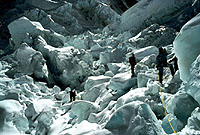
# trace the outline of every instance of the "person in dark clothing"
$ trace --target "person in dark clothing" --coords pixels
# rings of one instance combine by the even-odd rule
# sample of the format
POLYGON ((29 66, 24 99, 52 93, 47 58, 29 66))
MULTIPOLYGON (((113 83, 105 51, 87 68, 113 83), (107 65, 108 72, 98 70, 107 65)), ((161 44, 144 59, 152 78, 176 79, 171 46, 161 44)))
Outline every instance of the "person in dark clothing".
POLYGON ((70 93, 70 102, 75 101, 76 94, 75 90, 71 90, 70 93))
POLYGON ((157 68, 159 71, 159 81, 162 85, 163 77, 163 67, 169 67, 172 75, 173 77, 175 73, 173 68, 172 64, 168 64, 167 61, 167 55, 168 55, 166 50, 161 47, 159 49, 159 53, 157 57, 156 58, 157 64, 157 68))
POLYGON ((177 57, 174 55, 169 61, 169 63, 174 62, 174 71, 175 73, 178 69, 178 62, 177 64, 178 60, 177 57))
POLYGON ((131 57, 129 57, 129 62, 131 66, 131 69, 132 77, 135 75, 134 70, 135 64, 136 66, 136 61, 134 53, 133 52, 131 57))

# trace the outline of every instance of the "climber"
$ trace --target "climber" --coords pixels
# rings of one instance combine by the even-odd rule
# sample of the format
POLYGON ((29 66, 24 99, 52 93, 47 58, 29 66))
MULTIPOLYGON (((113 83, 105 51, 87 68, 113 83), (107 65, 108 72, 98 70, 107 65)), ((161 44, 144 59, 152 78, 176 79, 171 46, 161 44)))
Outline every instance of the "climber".
POLYGON ((129 57, 129 62, 131 66, 131 70, 132 76, 130 77, 133 77, 135 75, 134 70, 135 64, 136 66, 136 61, 134 53, 133 52, 131 57, 129 57))
POLYGON ((70 93, 70 102, 75 101, 76 93, 76 91, 75 90, 71 90, 70 93))
POLYGON ((156 58, 157 64, 157 68, 159 71, 159 81, 162 85, 163 75, 163 67, 169 67, 172 75, 173 77, 175 73, 173 68, 172 64, 167 63, 167 51, 161 47, 159 49, 159 53, 157 57, 156 58))
POLYGON ((168 61, 169 63, 174 62, 174 71, 175 73, 178 69, 178 65, 177 62, 178 60, 176 56, 175 55, 168 61))

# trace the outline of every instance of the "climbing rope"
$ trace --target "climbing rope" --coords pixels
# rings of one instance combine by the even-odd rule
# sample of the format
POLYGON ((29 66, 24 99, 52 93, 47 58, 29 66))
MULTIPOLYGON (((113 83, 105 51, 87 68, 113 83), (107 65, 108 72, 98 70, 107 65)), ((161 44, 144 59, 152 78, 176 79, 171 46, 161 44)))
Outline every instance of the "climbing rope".
MULTIPOLYGON (((165 106, 162 94, 161 87, 160 78, 159 80, 160 94, 161 98, 163 107, 165 112, 165 114, 169 123, 171 127, 171 128, 175 134, 176 135, 177 135, 177 134, 172 125, 169 119, 165 106)), ((158 76, 159 76, 159 75, 158 74, 158 76)))

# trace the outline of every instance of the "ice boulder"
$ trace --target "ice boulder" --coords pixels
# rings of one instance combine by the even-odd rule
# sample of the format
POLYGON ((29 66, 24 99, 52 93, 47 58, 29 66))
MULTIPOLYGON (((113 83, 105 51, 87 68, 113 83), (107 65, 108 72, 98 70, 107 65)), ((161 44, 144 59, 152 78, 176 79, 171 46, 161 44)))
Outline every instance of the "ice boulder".
POLYGON ((148 56, 155 54, 157 57, 158 53, 158 48, 154 46, 147 46, 149 47, 145 47, 141 49, 139 49, 134 52, 136 60, 139 61, 148 56))
POLYGON ((165 133, 170 134, 174 133, 174 132, 171 127, 169 123, 170 120, 170 122, 174 130, 177 132, 177 120, 176 116, 172 115, 173 114, 168 114, 168 118, 166 115, 162 121, 162 128, 164 129, 165 133), (169 121, 168 120, 169 118, 169 121))
POLYGON ((200 134, 200 123, 199 125, 200 119, 200 109, 198 106, 192 113, 191 115, 188 119, 186 127, 184 128, 182 133, 188 134, 191 135, 195 135, 200 134))
POLYGON ((68 33, 68 35, 74 35, 82 33, 84 29, 82 23, 84 18, 81 13, 83 12, 79 12, 75 7, 75 5, 76 1, 73 2, 73 4, 65 1, 65 4, 56 9, 49 12, 47 13, 50 14, 54 24, 56 23, 63 27, 65 29, 65 33, 68 33))
POLYGON ((155 81, 159 79, 158 78, 157 72, 154 71, 156 70, 153 70, 149 69, 149 70, 141 72, 140 71, 137 75, 137 85, 139 88, 142 87, 146 87, 147 86, 147 82, 151 80, 155 81))
POLYGON ((112 71, 113 74, 119 73, 120 68, 125 68, 127 67, 123 64, 125 63, 108 63, 107 65, 109 70, 112 71))
POLYGON ((88 77, 87 81, 86 79, 85 87, 84 85, 85 90, 89 90, 90 89, 96 85, 102 84, 108 82, 110 82, 108 81, 112 78, 110 77, 101 75, 99 76, 92 76, 88 77))
POLYGON ((168 97, 165 104, 166 104, 166 108, 167 112, 168 112, 176 116, 178 120, 180 120, 185 126, 187 122, 187 120, 190 116, 192 112, 198 105, 198 104, 191 96, 184 92, 180 91, 178 92, 174 95, 168 97))
POLYGON ((91 112, 92 113, 96 113, 98 111, 99 107, 98 105, 88 101, 76 101, 72 103, 71 108, 71 112, 75 115, 76 115, 78 119, 77 122, 79 123, 83 121, 83 120, 87 120, 91 112))
POLYGON ((52 10, 57 8, 65 4, 65 2, 63 1, 60 2, 48 0, 27 0, 27 3, 35 7, 37 7, 44 10, 52 10))
POLYGON ((128 103, 135 101, 139 101, 144 102, 147 98, 145 94, 146 91, 148 91, 148 88, 145 87, 141 88, 131 89, 129 92, 122 96, 117 100, 116 107, 118 108, 128 103))
POLYGON ((73 126, 72 128, 66 129, 63 131, 62 130, 62 134, 73 135, 84 135, 82 134, 87 135, 111 135, 113 134, 109 131, 105 129, 101 129, 100 125, 99 125, 95 123, 91 123, 85 120, 80 123, 73 126))
POLYGON ((46 60, 44 59, 42 54, 38 51, 36 51, 32 48, 27 45, 28 44, 23 43, 13 54, 12 53, 10 58, 10 55, 7 59, 9 60, 11 57, 12 59, 11 63, 13 64, 12 68, 6 73, 11 77, 12 77, 16 74, 20 74, 33 75, 37 78, 40 79, 47 77, 48 73, 46 64, 46 60))
POLYGON ((90 75, 92 71, 91 70, 90 66, 89 66, 93 61, 92 57, 90 57, 91 55, 84 51, 85 50, 80 51, 71 46, 60 48, 56 48, 49 45, 46 42, 40 35, 36 40, 35 38, 35 49, 41 52, 46 60, 47 58, 48 60, 48 65, 49 69, 53 75, 52 76, 54 77, 52 77, 54 81, 59 83, 60 84, 59 86, 67 87, 69 86, 73 88, 76 87, 78 87, 80 83, 82 83, 84 79, 90 75))
POLYGON ((121 134, 128 135, 132 135, 130 134, 139 135, 141 134, 146 135, 158 135, 156 134, 162 135, 160 134, 164 135, 165 134, 159 122, 149 106, 149 105, 146 104, 142 102, 137 101, 131 102, 117 109, 117 111, 112 114, 108 122, 106 123, 105 128, 113 132, 113 134, 118 135, 123 135, 121 134))
POLYGON ((111 63, 120 63, 124 61, 125 59, 126 53, 127 55, 127 50, 119 48, 117 48, 110 50, 111 49, 107 49, 106 51, 100 53, 100 55, 99 59, 100 63, 104 64, 111 63))
POLYGON ((99 130, 88 132, 90 133, 84 134, 87 135, 113 135, 112 132, 108 131, 110 130, 104 129, 97 129, 99 130))
POLYGON ((128 40, 132 45, 137 47, 142 48, 150 46, 154 46, 158 47, 165 46, 171 44, 174 40, 176 36, 176 30, 172 29, 173 28, 168 28, 168 27, 156 24, 155 24, 150 25, 150 26, 143 30, 135 36, 131 38, 128 40))
POLYGON ((31 21, 27 18, 26 17, 22 17, 18 19, 9 24, 8 27, 9 30, 14 43, 15 43, 16 47, 18 47, 22 42, 26 36, 26 33, 28 33, 32 35, 34 37, 38 35, 42 35, 42 31, 44 31, 44 29, 40 23, 38 22, 31 21))
POLYGON ((0 64, 0 72, 3 68, 2 62, 1 61, 0 64))
POLYGON ((44 11, 37 8, 35 9, 33 9, 25 12, 25 16, 31 20, 34 21, 40 22, 42 26, 46 29, 50 29, 49 30, 51 29, 60 34, 65 36, 68 35, 69 35, 69 34, 65 28, 66 27, 64 27, 61 25, 55 22, 50 15, 49 15, 44 11))
POLYGON ((177 56, 178 60, 178 64, 180 73, 180 77, 183 81, 187 81, 188 78, 190 74, 190 70, 192 62, 195 60, 200 53, 200 48, 199 46, 200 40, 198 36, 200 32, 199 19, 200 21, 200 14, 199 14, 193 18, 183 26, 180 32, 177 36, 173 43, 174 47, 175 55, 177 56), (185 55, 186 54, 188 55, 185 55))
POLYGON ((113 77, 114 75, 112 71, 106 71, 104 75, 106 76, 113 77))
POLYGON ((143 64, 149 67, 154 67, 156 63, 156 55, 154 54, 147 56, 142 59, 142 60, 138 63, 143 64))
POLYGON ((120 73, 116 74, 113 78, 110 79, 110 83, 108 87, 113 90, 118 90, 127 91, 132 87, 136 85, 136 77, 131 77, 132 74, 130 72, 126 72, 124 73, 120 73))
POLYGON ((37 100, 34 100, 33 103, 29 104, 29 105, 25 111, 25 112, 26 117, 30 117, 28 118, 34 117, 40 113, 43 112, 51 110, 54 108, 54 102, 52 100, 48 99, 41 99, 37 100))
POLYGON ((147 88, 150 90, 146 91, 146 94, 157 95, 159 93, 160 89, 159 82, 154 81, 152 80, 148 80, 147 84, 147 88))
POLYGON ((95 85, 89 89, 87 90, 86 91, 84 95, 83 96, 83 100, 91 101, 92 102, 96 101, 96 99, 102 97, 102 95, 106 94, 108 92, 107 88, 108 84, 108 82, 106 83, 102 83, 95 85))
POLYGON ((185 91, 195 99, 198 103, 199 104, 200 104, 200 100, 199 87, 200 89, 199 81, 200 73, 199 75, 200 59, 200 54, 192 64, 190 71, 190 74, 187 82, 185 86, 186 86, 185 89, 185 91))
POLYGON ((105 4, 100 3, 95 9, 95 14, 94 18, 95 17, 97 21, 101 22, 101 24, 103 24, 105 26, 119 19, 121 16, 116 13, 111 7, 105 4))
POLYGON ((0 121, 0 134, 3 135, 20 135, 20 131, 22 133, 25 133, 28 129, 29 124, 27 119, 23 114, 23 107, 18 101, 14 100, 2 100, 4 101, 0 101, 0 112, 1 116, 0 121))

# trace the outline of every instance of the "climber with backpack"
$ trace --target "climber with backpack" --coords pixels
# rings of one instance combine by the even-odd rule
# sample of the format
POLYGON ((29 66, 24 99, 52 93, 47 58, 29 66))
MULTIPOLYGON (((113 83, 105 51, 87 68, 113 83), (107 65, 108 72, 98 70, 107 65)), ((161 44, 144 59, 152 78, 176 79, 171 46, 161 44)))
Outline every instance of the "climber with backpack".
POLYGON ((173 67, 171 63, 170 65, 167 61, 167 55, 168 55, 166 50, 161 47, 159 49, 159 53, 157 57, 156 56, 157 68, 159 71, 158 75, 159 73, 159 81, 162 85, 163 77, 163 68, 165 67, 169 67, 171 72, 171 74, 173 77, 175 73, 173 67))
POLYGON ((130 77, 133 77, 135 75, 134 70, 136 63, 136 59, 134 54, 133 52, 130 58, 129 56, 129 62, 131 66, 131 70, 132 76, 130 77))

